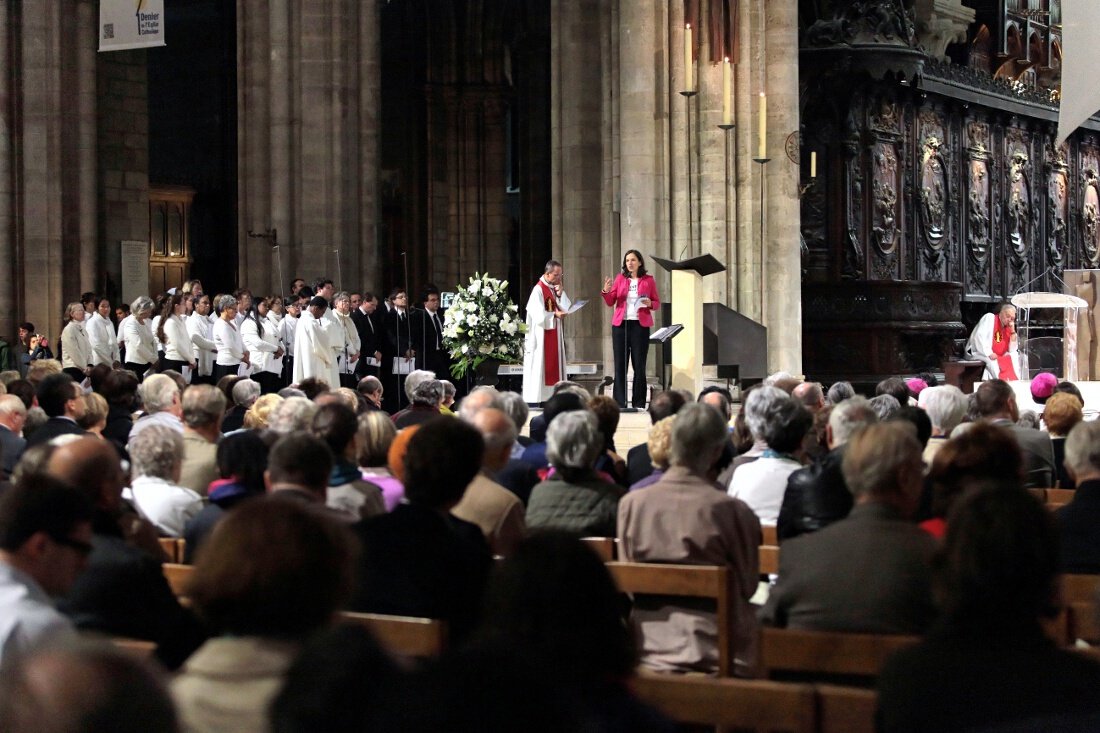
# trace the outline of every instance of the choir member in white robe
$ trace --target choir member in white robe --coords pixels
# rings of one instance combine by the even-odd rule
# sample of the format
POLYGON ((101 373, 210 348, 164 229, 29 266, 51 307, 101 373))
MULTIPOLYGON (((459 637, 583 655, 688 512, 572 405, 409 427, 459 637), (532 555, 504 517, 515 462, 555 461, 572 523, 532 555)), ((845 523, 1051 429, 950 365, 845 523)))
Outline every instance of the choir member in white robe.
POLYGON ((561 320, 572 303, 562 288, 562 265, 551 259, 546 265, 544 273, 532 290, 526 309, 526 329, 523 380, 523 397, 526 402, 533 404, 544 402, 551 396, 553 384, 566 378, 566 363, 561 320))
MULTIPOLYGON (((332 321, 326 318, 328 303, 323 297, 315 296, 310 302, 309 306, 301 315, 295 328, 293 381, 296 385, 306 378, 313 377, 325 381, 333 390, 340 386, 336 354, 332 342, 333 335, 340 335, 332 326, 332 321)), ((343 345, 341 340, 340 345, 342 351, 343 345)))

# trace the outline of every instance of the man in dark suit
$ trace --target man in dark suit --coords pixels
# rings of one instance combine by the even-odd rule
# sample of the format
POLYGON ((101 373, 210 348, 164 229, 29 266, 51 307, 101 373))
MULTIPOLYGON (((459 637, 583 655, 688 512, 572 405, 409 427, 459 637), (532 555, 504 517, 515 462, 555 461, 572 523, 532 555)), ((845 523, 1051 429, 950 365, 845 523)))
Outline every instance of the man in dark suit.
POLYGON ((362 541, 364 562, 360 562, 358 592, 351 605, 354 610, 445 619, 452 639, 459 643, 477 627, 482 599, 492 561, 487 541, 478 526, 449 514, 479 470, 485 446, 479 432, 461 420, 442 418, 424 423, 409 441, 406 458, 405 491, 407 502, 396 507, 391 513, 373 517, 353 527, 362 541))
POLYGON ((416 365, 418 369, 433 371, 440 380, 449 376, 449 360, 447 352, 443 347, 443 315, 440 311, 440 292, 435 286, 428 284, 423 290, 421 300, 421 308, 413 312, 410 322, 411 326, 411 344, 416 353, 416 365))
POLYGON ((975 409, 980 416, 992 424, 1008 429, 1014 436, 1022 452, 1025 466, 1024 487, 1029 488, 1046 488, 1054 485, 1055 472, 1053 448, 1049 434, 1033 428, 1022 427, 1016 424, 1019 414, 1014 392, 1008 383, 999 379, 984 381, 977 389, 975 395, 975 409))
POLYGON ((1057 510, 1056 516, 1061 538, 1062 573, 1100 574, 1100 537, 1095 530, 1100 524, 1100 422, 1092 421, 1080 423, 1073 428, 1066 439, 1064 465, 1076 482, 1077 488, 1071 502, 1057 510))
POLYGON ((6 394, 0 396, 0 480, 5 480, 9 478, 25 448, 26 442, 21 435, 23 424, 26 418, 27 410, 21 399, 14 395, 6 394))
POLYGON ((83 435, 85 431, 75 421, 84 416, 84 405, 80 388, 67 373, 49 375, 41 381, 37 389, 36 396, 39 405, 47 415, 48 420, 29 437, 27 447, 45 443, 57 436, 67 434, 83 435))
MULTIPOLYGON (((627 451, 627 485, 632 485, 653 473, 653 466, 649 455, 647 443, 643 442, 627 451)), ((669 390, 659 393, 651 399, 648 410, 652 426, 666 417, 676 414, 686 401, 679 392, 669 390)))
POLYGON ((405 394, 404 385, 406 374, 395 373, 393 369, 395 358, 411 358, 415 356, 411 338, 411 320, 407 306, 408 298, 407 291, 401 287, 395 287, 391 293, 390 299, 394 305, 384 317, 386 336, 382 353, 382 380, 385 387, 384 394, 384 409, 393 415, 408 404, 408 399, 405 394))
POLYGON ((357 363, 355 373, 361 379, 366 376, 379 376, 385 337, 385 330, 383 322, 383 314, 377 314, 378 298, 370 292, 365 292, 362 297, 360 304, 352 310, 351 317, 356 327, 361 344, 360 357, 357 363), (372 360, 378 363, 370 363, 372 360))
POLYGON ((196 618, 179 604, 162 574, 161 559, 142 548, 158 549, 155 532, 148 534, 149 526, 136 521, 136 517, 124 514, 121 493, 126 480, 117 453, 108 442, 90 436, 56 448, 47 466, 49 474, 75 487, 90 498, 94 505, 92 525, 92 549, 86 569, 58 606, 81 629, 157 642, 157 658, 170 669, 178 667, 205 639, 205 634, 196 618))
POLYGON ((931 593, 931 561, 936 541, 909 520, 920 501, 923 471, 922 452, 911 425, 895 422, 869 425, 847 443, 842 465, 843 475, 856 501, 849 516, 816 532, 788 540, 781 547, 778 579, 760 616, 765 624, 799 629, 875 633, 919 634, 925 630, 936 616, 931 593))

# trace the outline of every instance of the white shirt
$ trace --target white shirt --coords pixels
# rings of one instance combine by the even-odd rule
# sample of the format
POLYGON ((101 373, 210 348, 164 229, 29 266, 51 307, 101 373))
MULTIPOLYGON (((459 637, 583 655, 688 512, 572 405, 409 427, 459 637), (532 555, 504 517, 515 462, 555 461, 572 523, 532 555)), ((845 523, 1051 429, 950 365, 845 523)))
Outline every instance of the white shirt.
POLYGON ((102 364, 111 365, 120 360, 118 340, 115 327, 109 318, 105 318, 97 311, 90 316, 85 322, 85 330, 93 350, 94 365, 102 364))
POLYGON ((262 337, 259 333, 256 321, 251 318, 246 318, 239 328, 245 349, 249 352, 251 365, 254 371, 270 372, 279 376, 282 372, 282 361, 273 357, 279 346, 280 340, 275 327, 264 318, 262 337))
POLYGON ((241 363, 245 349, 239 330, 230 322, 220 318, 213 324, 213 341, 217 350, 216 364, 224 366, 233 366, 241 363))
POLYGON ((164 324, 164 331, 166 342, 164 346, 165 359, 173 361, 192 362, 194 358, 191 338, 184 320, 182 316, 172 315, 164 324))
POLYGON ((0 662, 6 662, 34 646, 47 640, 56 640, 69 636, 75 637, 75 630, 71 621, 56 610, 47 594, 31 576, 6 563, 0 562, 0 662))
POLYGON ((139 476, 133 480, 130 491, 135 507, 141 516, 156 525, 161 532, 174 537, 181 537, 186 523, 202 510, 202 497, 190 489, 173 484, 164 479, 148 476, 139 476))
POLYGON ((157 336, 159 325, 162 317, 159 314, 154 316, 150 320, 149 325, 151 333, 154 335, 154 341, 158 352, 163 353, 164 351, 164 345, 157 336))
POLYGON ((756 514, 762 525, 772 526, 776 525, 789 475, 802 466, 791 458, 762 456, 754 461, 740 465, 731 478, 728 494, 745 502, 756 514))
POLYGON ((292 358, 294 355, 295 334, 299 319, 288 314, 283 317, 279 325, 279 335, 288 353, 292 358))
POLYGON ((640 279, 630 278, 628 294, 626 300, 625 320, 638 320, 639 302, 640 298, 638 294, 640 279))
POLYGON ((63 368, 75 368, 83 371, 93 362, 94 356, 93 351, 82 321, 70 320, 63 330, 61 336, 61 362, 63 368))
POLYGON ((123 335, 125 343, 126 357, 127 362, 138 364, 149 364, 157 361, 158 355, 153 336, 148 323, 140 323, 134 316, 123 320, 123 335))
POLYGON ((198 376, 209 376, 212 372, 212 364, 216 350, 216 346, 212 339, 212 331, 213 325, 208 318, 195 312, 186 319, 186 326, 191 338, 193 356, 196 360, 198 376))

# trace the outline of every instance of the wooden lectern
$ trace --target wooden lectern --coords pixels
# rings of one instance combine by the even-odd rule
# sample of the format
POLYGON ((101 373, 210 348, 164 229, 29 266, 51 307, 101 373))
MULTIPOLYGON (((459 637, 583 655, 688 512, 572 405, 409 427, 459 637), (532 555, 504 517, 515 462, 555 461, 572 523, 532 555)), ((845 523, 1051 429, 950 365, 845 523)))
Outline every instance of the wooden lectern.
POLYGON ((651 258, 671 274, 671 300, 673 321, 683 325, 685 331, 672 342, 671 385, 672 389, 685 389, 696 395, 702 390, 702 369, 704 361, 704 301, 702 283, 702 277, 726 271, 725 267, 712 255, 707 254, 681 261, 674 261, 655 257, 651 258))

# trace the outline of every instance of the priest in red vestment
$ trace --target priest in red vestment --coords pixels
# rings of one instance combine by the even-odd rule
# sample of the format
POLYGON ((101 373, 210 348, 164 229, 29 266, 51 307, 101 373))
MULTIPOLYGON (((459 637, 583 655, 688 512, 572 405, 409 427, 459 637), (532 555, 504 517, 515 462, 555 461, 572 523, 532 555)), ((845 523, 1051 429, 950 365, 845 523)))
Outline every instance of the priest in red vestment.
POLYGON ((538 280, 532 291, 526 307, 526 332, 523 379, 523 397, 527 403, 536 404, 546 401, 552 395, 552 388, 557 382, 566 379, 564 340, 560 323, 572 303, 562 288, 562 264, 555 260, 549 260, 546 265, 543 276, 538 280))
POLYGON ((1001 305, 997 312, 984 315, 971 334, 967 347, 967 353, 987 364, 983 379, 999 379, 1010 381, 1021 379, 1024 372, 1021 366, 1018 348, 1018 340, 1015 328, 1016 308, 1008 303, 1001 305))

